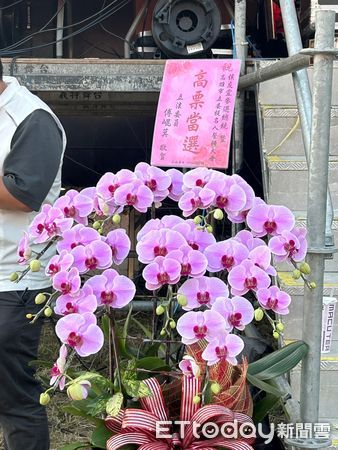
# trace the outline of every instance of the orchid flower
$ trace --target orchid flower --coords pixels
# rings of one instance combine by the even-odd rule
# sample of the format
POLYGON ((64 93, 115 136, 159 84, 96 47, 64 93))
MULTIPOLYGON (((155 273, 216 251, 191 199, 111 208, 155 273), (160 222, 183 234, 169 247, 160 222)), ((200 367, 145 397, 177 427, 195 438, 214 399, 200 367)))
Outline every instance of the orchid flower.
POLYGON ((247 259, 243 261, 239 265, 235 267, 229 272, 228 281, 231 287, 231 291, 233 295, 237 295, 241 296, 251 290, 256 291, 261 288, 266 288, 270 286, 271 280, 268 274, 264 270, 257 266, 256 266, 254 262, 247 259))
POLYGON ((136 290, 134 282, 124 275, 119 275, 117 271, 113 269, 109 269, 104 271, 101 275, 96 275, 90 278, 84 285, 91 287, 99 305, 106 305, 115 308, 121 308, 129 304, 134 297, 136 290))
POLYGON ((224 318, 216 311, 207 310, 203 312, 199 311, 200 312, 191 311, 186 313, 180 317, 177 323, 177 331, 181 335, 183 344, 192 344, 202 339, 206 339, 209 343, 216 338, 216 337, 225 332, 226 328, 226 323, 224 318))
POLYGON ((91 313, 78 314, 74 313, 75 314, 70 314, 63 317, 57 322, 55 329, 57 335, 61 341, 63 343, 75 349, 79 356, 85 357, 98 352, 102 348, 104 340, 102 329, 97 324, 97 320, 95 315, 91 313))
POLYGON ((282 233, 282 231, 291 231, 294 226, 295 222, 294 216, 290 210, 283 206, 268 205, 264 203, 258 203, 248 212, 247 219, 247 223, 256 237, 261 237, 268 234, 274 236, 282 233))
POLYGON ((68 191, 67 190, 66 194, 57 199, 54 206, 62 210, 65 217, 73 218, 77 222, 87 226, 88 222, 88 215, 93 211, 94 203, 92 198, 81 193, 73 189, 72 189, 68 191))
POLYGON ((51 378, 50 381, 50 386, 54 385, 57 380, 58 379, 59 379, 58 386, 61 391, 63 390, 65 386, 66 378, 63 374, 65 369, 67 355, 68 351, 67 352, 67 347, 64 343, 60 348, 59 352, 59 356, 50 371, 51 378))
POLYGON ((289 295, 285 292, 280 290, 277 286, 272 286, 269 288, 262 288, 257 291, 257 298, 260 304, 263 308, 267 310, 271 310, 280 315, 285 315, 289 313, 288 307, 291 303, 291 299, 289 295))
POLYGON ((244 342, 240 337, 233 334, 221 334, 207 345, 206 349, 202 352, 202 358, 207 362, 208 366, 213 365, 220 361, 226 361, 233 365, 237 365, 237 361, 236 356, 240 354, 244 347, 244 342))
POLYGON ((211 310, 216 311, 222 315, 226 321, 227 325, 227 328, 229 332, 234 328, 242 331, 247 324, 251 323, 254 317, 254 309, 249 300, 239 296, 235 296, 230 299, 226 297, 218 297, 212 306, 211 310))
POLYGON ((214 277, 210 277, 202 276, 202 277, 191 279, 186 280, 178 290, 178 294, 184 295, 187 300, 187 305, 182 308, 188 311, 202 306, 206 306, 211 307, 215 301, 219 297, 229 297, 229 291, 227 286, 221 279, 214 277))

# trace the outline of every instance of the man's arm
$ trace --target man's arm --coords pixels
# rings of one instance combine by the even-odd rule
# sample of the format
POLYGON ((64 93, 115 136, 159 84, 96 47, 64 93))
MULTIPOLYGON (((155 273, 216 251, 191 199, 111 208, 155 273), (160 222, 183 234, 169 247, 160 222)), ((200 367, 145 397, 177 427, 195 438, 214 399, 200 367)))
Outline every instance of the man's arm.
POLYGON ((11 144, 11 150, 4 162, 3 167, 3 176, 0 182, 0 208, 10 210, 14 210, 27 212, 38 211, 52 186, 58 171, 62 154, 63 145, 61 132, 52 116, 46 111, 39 109, 30 114, 18 127, 13 137, 11 144))
POLYGON ((3 178, 0 177, 0 209, 11 210, 21 211, 24 212, 32 212, 33 210, 23 203, 18 200, 12 195, 10 193, 6 188, 3 181, 3 178))

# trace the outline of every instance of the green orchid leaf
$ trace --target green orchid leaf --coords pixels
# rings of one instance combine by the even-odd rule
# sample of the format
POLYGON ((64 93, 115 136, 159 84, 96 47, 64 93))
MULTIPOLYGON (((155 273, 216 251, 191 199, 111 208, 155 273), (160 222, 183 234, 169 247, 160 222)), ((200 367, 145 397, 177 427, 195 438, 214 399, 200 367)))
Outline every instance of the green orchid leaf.
POLYGON ((298 341, 287 345, 280 349, 250 364, 248 368, 248 374, 253 375, 261 380, 266 380, 275 378, 288 372, 296 366, 308 352, 308 345, 302 341, 298 341))
POLYGON ((271 394, 279 398, 282 396, 282 393, 276 388, 272 386, 269 382, 261 380, 255 376, 248 373, 247 374, 247 379, 249 383, 250 383, 261 390, 271 394))
POLYGON ((106 445, 108 440, 112 435, 113 433, 109 430, 106 427, 104 423, 100 424, 100 426, 99 424, 93 432, 91 438, 91 445, 94 447, 102 449, 106 449, 106 445))

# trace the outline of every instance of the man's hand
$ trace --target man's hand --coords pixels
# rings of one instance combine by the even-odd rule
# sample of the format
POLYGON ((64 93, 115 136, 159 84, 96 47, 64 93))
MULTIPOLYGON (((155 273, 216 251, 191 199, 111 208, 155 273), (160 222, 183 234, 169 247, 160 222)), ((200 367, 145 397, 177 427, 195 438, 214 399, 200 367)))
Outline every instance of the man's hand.
POLYGON ((3 178, 1 176, 0 178, 0 209, 16 211, 27 212, 32 212, 32 209, 27 206, 18 200, 11 194, 9 192, 6 188, 3 182, 3 178))

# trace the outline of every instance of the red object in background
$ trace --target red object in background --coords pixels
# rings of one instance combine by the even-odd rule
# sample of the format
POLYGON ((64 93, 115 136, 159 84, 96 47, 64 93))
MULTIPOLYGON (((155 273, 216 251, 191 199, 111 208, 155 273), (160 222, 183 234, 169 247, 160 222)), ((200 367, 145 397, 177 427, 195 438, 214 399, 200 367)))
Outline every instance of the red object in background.
POLYGON ((274 2, 273 3, 273 16, 274 26, 275 36, 277 37, 278 34, 284 34, 283 22, 282 17, 281 10, 278 4, 274 2))

